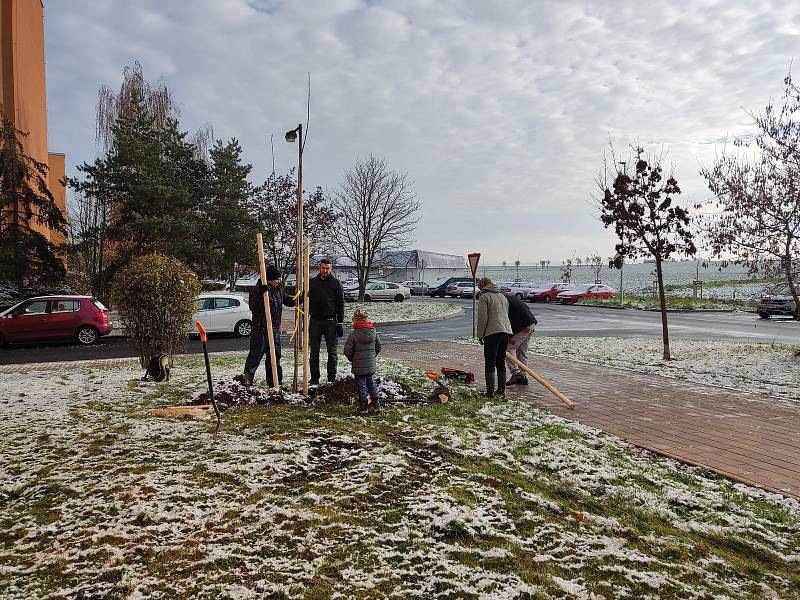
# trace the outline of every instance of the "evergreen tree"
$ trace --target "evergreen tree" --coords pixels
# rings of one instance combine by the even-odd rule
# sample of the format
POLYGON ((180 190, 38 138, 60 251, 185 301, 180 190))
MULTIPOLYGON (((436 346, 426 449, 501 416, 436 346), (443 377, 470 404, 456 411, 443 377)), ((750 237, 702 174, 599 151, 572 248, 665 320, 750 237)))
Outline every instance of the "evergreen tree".
POLYGON ((211 251, 208 261, 207 271, 217 274, 226 274, 230 279, 232 288, 236 278, 235 264, 252 264, 255 260, 255 222, 247 208, 254 192, 254 188, 247 178, 252 169, 251 165, 242 163, 242 149, 237 139, 233 138, 227 143, 218 140, 210 151, 211 159, 209 196, 207 202, 205 219, 208 230, 208 247, 211 251))
POLYGON ((25 153, 21 140, 27 133, 17 130, 8 118, 3 115, 0 130, 0 192, 2 196, 0 211, 0 278, 15 281, 20 298, 27 283, 55 283, 64 279, 66 271, 62 260, 58 255, 58 249, 35 227, 47 228, 56 233, 64 234, 66 230, 66 221, 46 184, 47 166, 25 153))

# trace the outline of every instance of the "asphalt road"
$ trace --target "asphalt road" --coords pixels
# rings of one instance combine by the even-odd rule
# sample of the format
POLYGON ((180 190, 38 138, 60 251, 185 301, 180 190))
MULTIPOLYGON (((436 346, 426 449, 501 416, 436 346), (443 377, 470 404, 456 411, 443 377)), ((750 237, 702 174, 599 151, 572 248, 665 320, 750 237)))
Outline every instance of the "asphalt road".
MULTIPOLYGON (((538 319, 537 335, 552 336, 582 336, 597 337, 612 336, 635 337, 661 335, 660 313, 652 312, 536 303, 531 305, 538 319)), ((800 323, 787 319, 762 320, 752 313, 677 313, 669 313, 669 331, 672 339, 726 339, 744 342, 774 342, 795 344, 800 343, 800 323)), ((106 337, 93 347, 84 348, 71 343, 40 344, 21 346, 0 350, 0 364, 15 364, 127 357, 136 355, 123 337, 106 337)), ((465 314, 453 318, 434 322, 414 324, 378 325, 383 343, 405 343, 419 341, 445 341, 458 337, 472 335, 472 300, 425 299, 424 302, 454 302, 464 308, 465 314)), ((248 350, 248 340, 212 334, 208 342, 209 352, 248 350)), ((201 344, 196 340, 188 340, 184 351, 188 353, 202 353, 201 344)), ((284 348, 291 344, 284 337, 284 348)))

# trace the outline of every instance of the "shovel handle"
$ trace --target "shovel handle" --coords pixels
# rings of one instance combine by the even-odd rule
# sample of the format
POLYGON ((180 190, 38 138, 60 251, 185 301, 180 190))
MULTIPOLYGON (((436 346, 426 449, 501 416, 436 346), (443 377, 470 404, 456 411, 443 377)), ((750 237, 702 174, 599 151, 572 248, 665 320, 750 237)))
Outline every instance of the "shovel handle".
POLYGON ((195 321, 195 325, 198 331, 201 343, 202 342, 206 342, 207 340, 207 334, 203 326, 199 321, 195 321))

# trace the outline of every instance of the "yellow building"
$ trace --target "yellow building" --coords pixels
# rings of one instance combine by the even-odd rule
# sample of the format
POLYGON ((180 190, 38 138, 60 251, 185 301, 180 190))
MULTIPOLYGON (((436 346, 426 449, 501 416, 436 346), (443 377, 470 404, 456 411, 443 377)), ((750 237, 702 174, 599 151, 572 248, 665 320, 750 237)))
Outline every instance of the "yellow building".
MULTIPOLYGON (((48 165, 48 187, 66 219, 66 191, 63 181, 65 174, 65 154, 48 153, 48 146, 44 35, 44 5, 42 0, 0 0, 0 80, 2 84, 1 109, 17 129, 29 133, 22 141, 26 153, 38 161, 48 165)), ((61 234, 41 228, 41 232, 54 244, 64 241, 61 234)))

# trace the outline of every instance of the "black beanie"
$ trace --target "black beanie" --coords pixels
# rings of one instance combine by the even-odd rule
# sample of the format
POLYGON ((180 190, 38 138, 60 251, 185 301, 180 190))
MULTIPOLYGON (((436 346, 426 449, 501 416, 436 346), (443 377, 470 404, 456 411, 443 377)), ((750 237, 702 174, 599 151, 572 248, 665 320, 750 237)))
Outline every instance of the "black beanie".
POLYGON ((281 272, 277 267, 273 265, 269 265, 266 270, 266 277, 267 281, 277 280, 281 278, 281 272))

